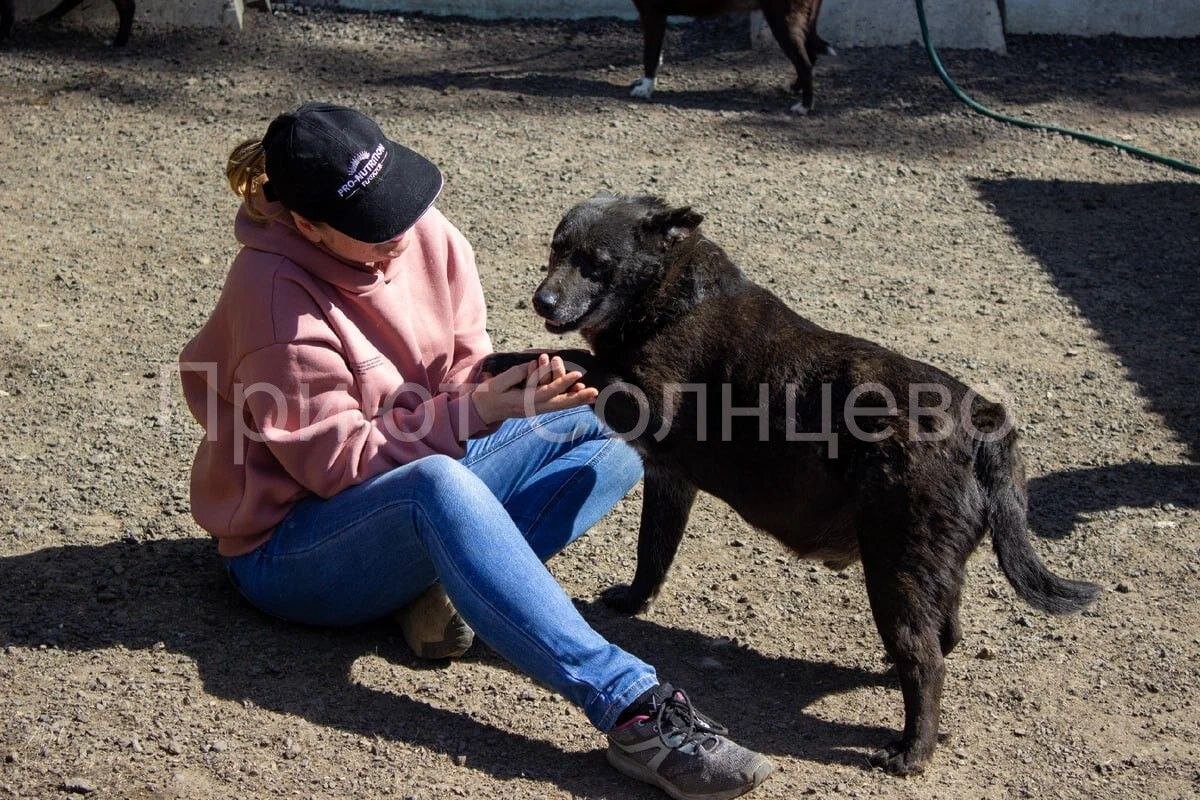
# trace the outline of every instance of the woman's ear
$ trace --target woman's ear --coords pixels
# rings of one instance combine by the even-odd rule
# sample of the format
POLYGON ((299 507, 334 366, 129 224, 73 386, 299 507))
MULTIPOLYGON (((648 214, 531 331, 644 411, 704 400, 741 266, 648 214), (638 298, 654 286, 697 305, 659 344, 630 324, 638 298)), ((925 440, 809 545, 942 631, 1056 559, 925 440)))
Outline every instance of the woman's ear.
POLYGON ((315 244, 319 243, 323 240, 321 234, 311 222, 296 212, 290 212, 295 225, 302 235, 311 242, 315 244))

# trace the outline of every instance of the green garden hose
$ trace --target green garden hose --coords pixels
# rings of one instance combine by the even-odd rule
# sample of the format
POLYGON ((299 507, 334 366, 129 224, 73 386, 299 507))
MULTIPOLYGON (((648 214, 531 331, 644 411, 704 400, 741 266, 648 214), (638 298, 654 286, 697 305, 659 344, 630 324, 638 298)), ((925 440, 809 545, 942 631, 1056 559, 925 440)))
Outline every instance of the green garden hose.
POLYGON ((1085 132, 1059 126, 1007 115, 991 110, 965 93, 947 73, 930 38, 923 0, 915 0, 922 38, 928 57, 939 76, 956 98, 979 114, 1001 122, 1028 129, 1051 131, 1096 145, 1115 148, 1140 158, 1158 163, 1191 174, 1200 175, 1200 165, 1195 164, 1085 132))

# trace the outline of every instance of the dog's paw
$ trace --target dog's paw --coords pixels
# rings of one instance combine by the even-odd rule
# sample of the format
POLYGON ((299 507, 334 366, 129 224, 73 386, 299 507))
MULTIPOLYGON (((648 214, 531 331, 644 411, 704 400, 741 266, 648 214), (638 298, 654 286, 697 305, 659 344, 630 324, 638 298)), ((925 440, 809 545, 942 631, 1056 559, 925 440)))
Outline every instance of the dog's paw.
POLYGON ((651 603, 650 599, 641 597, 634 594, 628 585, 615 585, 602 592, 601 601, 608 607, 619 614, 630 616, 638 614, 648 609, 651 603))
POLYGON ((802 100, 790 106, 790 113, 799 116, 806 116, 812 110, 812 106, 806 106, 802 100))
POLYGON ((642 99, 650 99, 653 93, 655 86, 655 78, 643 77, 636 81, 632 86, 630 92, 631 97, 642 99))
POLYGON ((905 745, 901 742, 896 742, 869 755, 868 760, 872 766, 898 776, 914 775, 923 772, 929 756, 918 756, 914 748, 905 745))
POLYGON ((491 353, 480 362, 480 371, 489 375, 495 376, 517 365, 527 363, 534 359, 536 355, 525 353, 491 353))

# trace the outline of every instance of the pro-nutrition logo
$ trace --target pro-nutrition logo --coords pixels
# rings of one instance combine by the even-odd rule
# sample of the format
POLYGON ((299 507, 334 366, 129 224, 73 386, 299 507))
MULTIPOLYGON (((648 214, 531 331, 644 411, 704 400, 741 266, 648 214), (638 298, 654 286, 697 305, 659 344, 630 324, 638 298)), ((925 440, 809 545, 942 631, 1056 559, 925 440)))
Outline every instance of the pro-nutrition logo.
POLYGON ((339 187, 337 192, 340 200, 350 196, 362 188, 370 184, 381 172, 388 155, 385 145, 380 143, 373 152, 361 151, 352 158, 349 165, 347 181, 339 187))

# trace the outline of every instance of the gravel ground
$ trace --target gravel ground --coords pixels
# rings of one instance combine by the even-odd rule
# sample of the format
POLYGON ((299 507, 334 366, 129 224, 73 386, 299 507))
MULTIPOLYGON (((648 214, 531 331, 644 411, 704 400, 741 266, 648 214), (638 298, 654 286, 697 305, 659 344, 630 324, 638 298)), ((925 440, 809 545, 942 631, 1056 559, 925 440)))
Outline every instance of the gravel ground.
MULTIPOLYGON (((271 116, 309 97, 354 104, 443 166, 449 179, 441 206, 475 244, 498 349, 553 343, 526 307, 554 224, 565 207, 601 188, 661 193, 704 211, 709 232, 753 276, 819 323, 871 338, 1007 393, 1020 416, 1032 481, 1036 547, 1059 573, 1098 581, 1107 589, 1093 612, 1052 620, 1021 605, 984 549, 972 563, 962 612, 966 639, 950 660, 942 726, 949 735, 927 775, 903 781, 866 768, 864 755, 899 729, 902 703, 871 622, 858 567, 839 573, 795 560, 711 498, 701 502, 662 600, 644 619, 616 619, 593 600, 601 589, 632 574, 638 493, 551 567, 597 628, 652 662, 781 769, 754 797, 1194 797, 1200 789, 1200 603, 1200 414, 1200 182, 1066 139, 1002 127, 967 113, 940 88, 917 47, 852 51, 819 66, 818 114, 790 119, 783 57, 744 50, 738 21, 672 29, 659 92, 651 105, 625 97, 639 60, 637 27, 617 22, 490 24, 332 14, 254 13, 238 42, 139 27, 128 51, 107 49, 104 29, 22 27, 0 53, 0 744, 0 796, 180 797, 659 798, 608 769, 597 736, 580 713, 481 649, 443 669, 415 663, 390 624, 339 632, 305 629, 265 619, 237 599, 187 510, 186 476, 198 430, 183 410, 170 365, 214 303, 232 254, 234 200, 221 183, 225 155, 240 138, 261 133, 271 116)), ((949 53, 950 70, 988 102, 1194 158, 1200 155, 1200 46, 1195 42, 1013 38, 1009 55, 949 53)))

